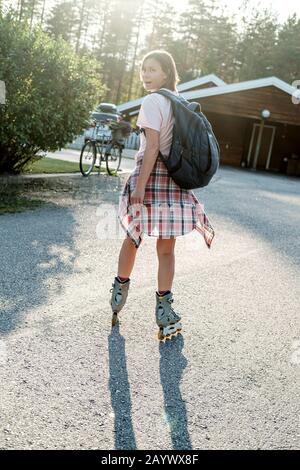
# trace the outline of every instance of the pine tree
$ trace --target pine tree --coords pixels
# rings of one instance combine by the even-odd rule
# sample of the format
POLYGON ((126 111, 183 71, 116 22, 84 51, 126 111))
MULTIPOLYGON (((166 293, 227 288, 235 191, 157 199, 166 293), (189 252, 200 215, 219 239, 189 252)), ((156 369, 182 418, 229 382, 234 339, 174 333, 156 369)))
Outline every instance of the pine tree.
POLYGON ((29 23, 31 29, 33 26, 35 18, 36 20, 39 16, 40 17, 43 1, 41 0, 21 0, 18 2, 19 16, 19 21, 25 21, 29 23))
POLYGON ((129 85, 127 78, 130 58, 132 55, 135 19, 137 14, 139 2, 138 0, 132 0, 125 2, 121 0, 112 0, 105 16, 105 31, 100 29, 98 32, 101 41, 94 52, 96 56, 103 64, 103 81, 108 85, 109 89, 105 98, 109 101, 119 102, 126 98, 125 87, 129 85))
POLYGON ((47 21, 46 25, 46 29, 50 35, 56 37, 56 38, 61 37, 68 42, 71 43, 74 36, 75 23, 76 17, 76 8, 73 1, 69 0, 63 0, 62 2, 58 3, 52 8, 50 16, 47 21))
POLYGON ((239 65, 237 73, 237 77, 238 81, 254 79, 270 76, 274 74, 274 52, 277 41, 277 37, 278 23, 272 11, 268 9, 261 11, 254 9, 250 19, 243 18, 244 30, 240 36, 236 55, 239 65))
POLYGON ((290 83, 296 79, 300 80, 300 21, 295 14, 290 16, 289 16, 285 23, 280 27, 278 34, 278 40, 274 52, 274 65, 273 74, 290 83))

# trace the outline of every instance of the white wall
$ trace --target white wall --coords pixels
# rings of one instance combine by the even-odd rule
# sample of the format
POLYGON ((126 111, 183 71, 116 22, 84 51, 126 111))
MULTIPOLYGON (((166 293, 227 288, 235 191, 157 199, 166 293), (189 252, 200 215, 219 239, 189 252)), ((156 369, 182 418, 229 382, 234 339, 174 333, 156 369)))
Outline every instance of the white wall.
MULTIPOLYGON (((133 133, 126 139, 125 140, 125 148, 136 150, 140 149, 139 148, 139 137, 137 134, 133 133)), ((84 143, 84 135, 80 135, 75 138, 72 143, 67 144, 66 148, 77 149, 81 149, 84 143)))

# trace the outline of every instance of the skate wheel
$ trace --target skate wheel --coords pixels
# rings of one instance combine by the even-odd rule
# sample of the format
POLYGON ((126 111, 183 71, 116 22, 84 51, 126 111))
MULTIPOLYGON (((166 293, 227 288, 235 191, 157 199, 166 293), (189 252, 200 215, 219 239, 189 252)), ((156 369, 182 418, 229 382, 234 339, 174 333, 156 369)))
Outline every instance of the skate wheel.
POLYGON ((166 338, 159 338, 160 343, 165 343, 166 342, 166 338))
POLYGON ((112 326, 115 326, 119 321, 117 313, 114 313, 112 317, 112 326))
POLYGON ((161 328, 158 332, 158 336, 157 334, 158 340, 159 340, 163 342, 165 342, 165 338, 163 334, 163 330, 161 328))
POLYGON ((162 342, 169 342, 174 337, 175 337, 180 334, 181 336, 181 329, 179 329, 172 333, 169 333, 171 334, 165 336, 159 332, 158 335, 158 339, 162 342))
POLYGON ((178 330, 175 332, 165 336, 160 332, 158 332, 158 340, 159 340, 164 343, 168 342, 173 338, 171 337, 175 337, 179 334, 181 334, 181 330, 178 330))

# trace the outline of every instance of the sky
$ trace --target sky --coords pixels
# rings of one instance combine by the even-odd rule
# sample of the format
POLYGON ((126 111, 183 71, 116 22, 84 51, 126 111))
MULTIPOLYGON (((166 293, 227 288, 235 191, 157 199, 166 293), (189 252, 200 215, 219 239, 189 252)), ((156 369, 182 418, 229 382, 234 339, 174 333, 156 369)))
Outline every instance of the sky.
MULTIPOLYGON (((263 9, 270 6, 274 12, 278 13, 279 22, 284 22, 290 14, 297 13, 298 18, 300 18, 300 1, 298 0, 234 0, 216 0, 216 3, 221 7, 225 7, 225 10, 230 14, 236 14, 237 22, 242 15, 250 13, 253 6, 263 9), (240 7, 244 4, 243 8, 240 7)), ((171 4, 173 4, 179 12, 184 10, 188 4, 188 0, 169 0, 171 4)), ((46 0, 46 9, 51 8, 55 2, 54 0, 46 0)), ((18 0, 4 0, 3 4, 7 5, 12 4, 16 4, 18 0)))
MULTIPOLYGON (((297 13, 298 18, 300 18, 300 0, 267 0, 263 1, 259 0, 248 0, 245 2, 246 6, 241 9, 241 5, 244 3, 243 0, 217 0, 217 3, 222 7, 226 7, 225 11, 227 11, 231 14, 237 13, 237 18, 241 17, 245 12, 250 12, 252 7, 258 7, 259 9, 263 9, 267 7, 271 7, 273 11, 278 13, 279 22, 284 22, 290 14, 297 13)), ((187 4, 188 4, 188 0, 172 0, 172 2, 177 9, 181 11, 185 9, 187 4)))

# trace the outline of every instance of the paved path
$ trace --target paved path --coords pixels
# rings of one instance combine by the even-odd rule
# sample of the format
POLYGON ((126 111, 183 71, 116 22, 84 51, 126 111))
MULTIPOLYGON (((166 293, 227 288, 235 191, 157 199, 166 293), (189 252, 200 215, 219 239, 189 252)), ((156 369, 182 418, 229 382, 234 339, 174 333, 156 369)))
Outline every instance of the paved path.
POLYGON ((300 345, 299 317, 300 274, 300 186, 297 178, 261 174, 222 167, 211 185, 197 192, 217 233, 210 251, 196 231, 176 240, 176 273, 173 287, 174 305, 183 316, 183 335, 162 346, 157 341, 154 315, 157 263, 154 238, 146 237, 138 252, 126 308, 122 311, 120 327, 111 331, 110 321, 109 290, 117 268, 117 259, 123 236, 121 231, 114 239, 106 237, 115 226, 114 212, 124 177, 115 178, 104 175, 81 178, 74 177, 48 178, 44 184, 32 179, 24 183, 24 191, 40 191, 39 196, 52 203, 34 211, 0 216, 1 260, 0 370, 1 398, 0 449, 7 449, 135 449, 300 449, 299 413, 300 345))
MULTIPOLYGON (((48 153, 47 156, 49 158, 61 160, 73 162, 78 162, 79 165, 80 151, 78 150, 68 149, 64 149, 58 152, 48 153)), ((124 172, 129 172, 133 169, 135 164, 134 158, 135 152, 136 154, 138 150, 124 149, 123 154, 121 165, 121 170, 124 172)))

